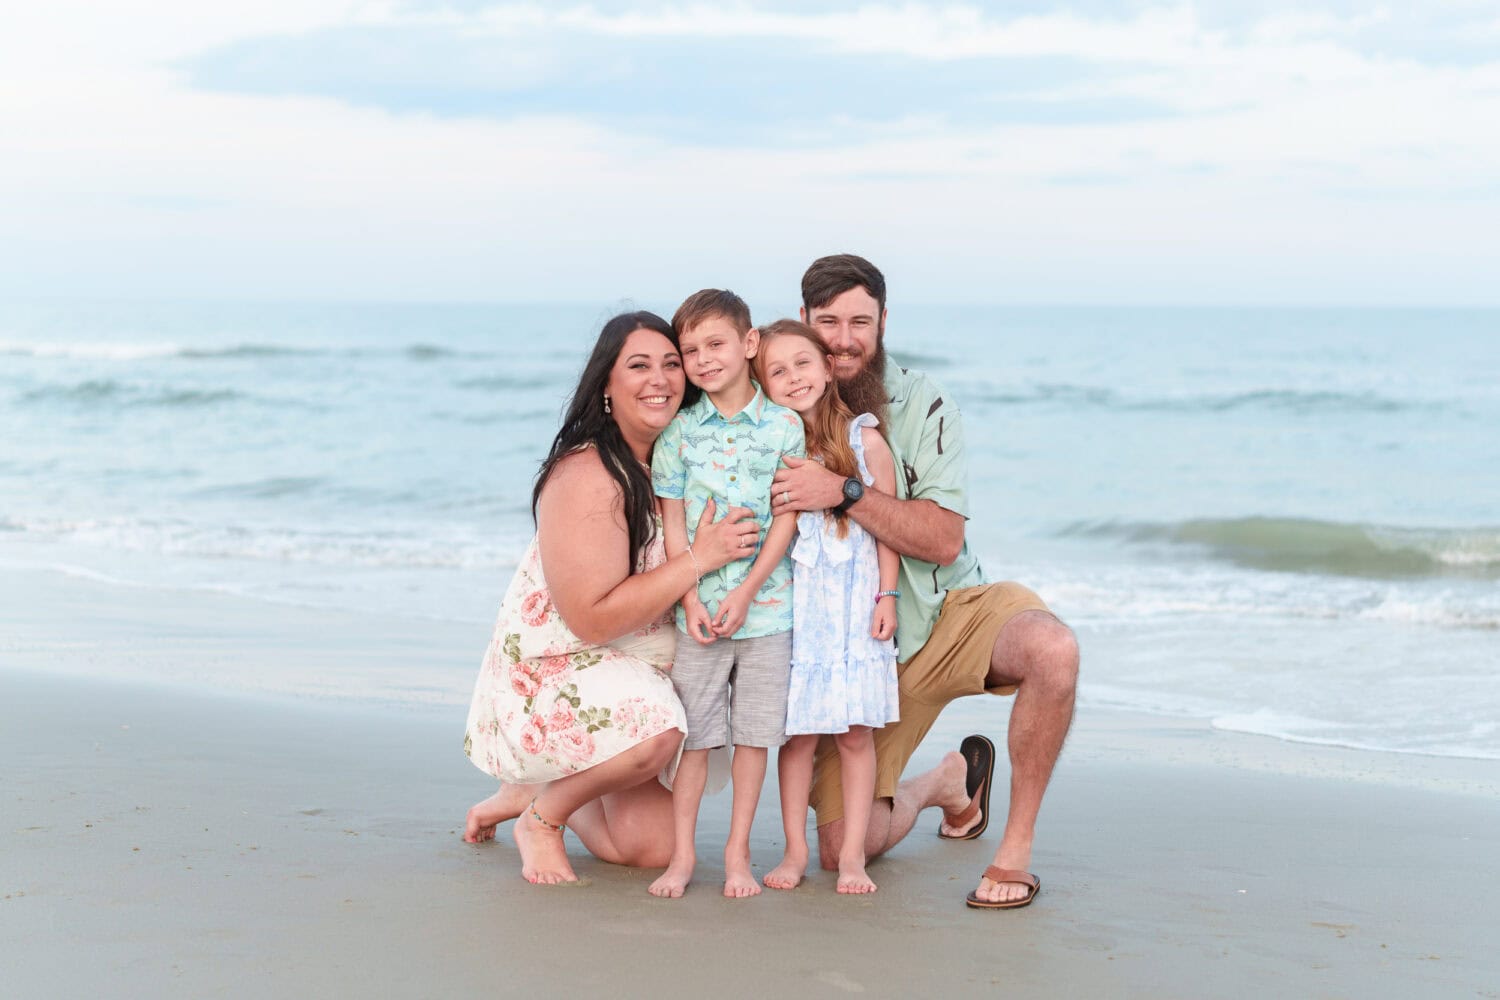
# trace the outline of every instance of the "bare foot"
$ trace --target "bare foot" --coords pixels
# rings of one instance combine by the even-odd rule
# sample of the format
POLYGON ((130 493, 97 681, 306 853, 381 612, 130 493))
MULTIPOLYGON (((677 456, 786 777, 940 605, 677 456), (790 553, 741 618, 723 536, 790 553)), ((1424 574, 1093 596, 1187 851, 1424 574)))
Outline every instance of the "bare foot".
POLYGON ((519 816, 532 797, 528 790, 529 786, 502 784, 495 794, 471 807, 466 816, 464 840, 470 844, 493 840, 498 823, 506 822, 519 816))
POLYGON ((648 891, 654 896, 665 898, 678 898, 682 897, 694 871, 696 859, 693 855, 683 859, 673 858, 664 873, 650 885, 648 891))
POLYGON ((763 883, 766 887, 782 890, 795 889, 804 878, 808 859, 805 850, 799 856, 788 850, 780 864, 764 876, 763 883))
POLYGON ((555 884, 578 881, 567 859, 562 832, 543 827, 534 820, 528 812, 524 812, 518 817, 513 829, 513 837, 521 855, 524 879, 534 884, 555 884))
POLYGON ((751 873, 748 858, 733 859, 726 858, 725 864, 726 876, 723 891, 724 896, 730 898, 743 898, 761 894, 761 886, 751 873))
POLYGON ((877 891, 877 887, 867 874, 862 860, 856 861, 851 860, 847 862, 840 861, 839 872, 836 888, 838 893, 845 894, 867 894, 877 891))
MULTIPOLYGON (((950 751, 944 755, 937 767, 942 776, 942 795, 936 804, 946 813, 960 813, 968 808, 971 800, 966 788, 967 765, 963 755, 956 751, 950 751)), ((983 820, 983 810, 977 810, 971 820, 959 826, 953 826, 945 822, 940 823, 940 832, 947 837, 958 837, 972 829, 983 820)))

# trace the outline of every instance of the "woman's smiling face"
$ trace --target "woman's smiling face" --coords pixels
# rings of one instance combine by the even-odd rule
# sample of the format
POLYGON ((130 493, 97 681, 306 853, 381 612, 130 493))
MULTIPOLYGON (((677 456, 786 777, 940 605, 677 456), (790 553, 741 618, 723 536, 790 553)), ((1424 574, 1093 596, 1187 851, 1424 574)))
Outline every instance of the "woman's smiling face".
POLYGON ((655 439, 676 414, 684 394, 684 377, 681 358, 677 349, 666 336, 653 330, 638 328, 628 335, 610 373, 606 388, 613 417, 626 441, 643 461, 648 459, 655 439))

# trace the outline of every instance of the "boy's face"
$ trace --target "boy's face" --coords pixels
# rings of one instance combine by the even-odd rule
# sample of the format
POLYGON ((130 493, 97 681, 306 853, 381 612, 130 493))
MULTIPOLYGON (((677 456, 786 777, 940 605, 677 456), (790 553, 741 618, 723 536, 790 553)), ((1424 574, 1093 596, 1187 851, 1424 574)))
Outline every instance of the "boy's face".
POLYGON ((749 360, 755 356, 758 340, 758 333, 753 329, 743 337, 727 319, 712 317, 679 334, 684 370, 688 380, 708 394, 715 394, 749 380, 749 360))

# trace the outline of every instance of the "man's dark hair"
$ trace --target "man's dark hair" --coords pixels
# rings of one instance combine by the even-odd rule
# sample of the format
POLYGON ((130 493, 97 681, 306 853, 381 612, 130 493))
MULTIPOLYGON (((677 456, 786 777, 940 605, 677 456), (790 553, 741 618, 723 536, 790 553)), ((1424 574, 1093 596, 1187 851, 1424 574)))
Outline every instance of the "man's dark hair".
POLYGON ((862 287, 877 301, 880 315, 884 313, 886 305, 886 289, 885 280, 880 270, 868 260, 854 254, 838 254, 819 258, 812 263, 803 276, 801 288, 804 308, 809 311, 828 305, 832 300, 853 288, 862 287))
POLYGON ((722 318, 731 324, 743 339, 752 326, 750 310, 746 303, 732 291, 717 289, 704 289, 688 297, 679 307, 673 317, 672 325, 679 333, 689 331, 706 321, 715 318, 722 318))

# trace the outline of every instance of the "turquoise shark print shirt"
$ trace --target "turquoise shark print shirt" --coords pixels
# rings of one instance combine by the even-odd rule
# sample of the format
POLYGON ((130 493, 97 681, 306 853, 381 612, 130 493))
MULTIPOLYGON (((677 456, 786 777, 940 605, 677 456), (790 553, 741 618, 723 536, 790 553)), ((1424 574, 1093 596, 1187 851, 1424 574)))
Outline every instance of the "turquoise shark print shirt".
MULTIPOLYGON (((752 400, 732 418, 724 418, 707 395, 678 413, 656 441, 652 462, 653 491, 660 497, 684 500, 689 540, 695 537, 697 523, 710 496, 715 500, 716 520, 722 518, 729 505, 750 508, 763 540, 771 522, 770 499, 773 478, 783 455, 804 457, 803 423, 798 413, 769 401, 758 387, 752 400)), ((784 557, 752 600, 743 625, 731 638, 748 638, 787 632, 793 628, 792 576, 790 558, 784 557)), ((728 594, 748 577, 754 556, 729 564, 702 577, 697 593, 711 613, 728 594)), ((686 632, 685 613, 679 604, 676 610, 677 629, 686 632)))

